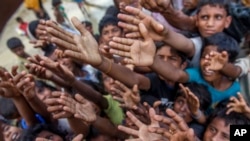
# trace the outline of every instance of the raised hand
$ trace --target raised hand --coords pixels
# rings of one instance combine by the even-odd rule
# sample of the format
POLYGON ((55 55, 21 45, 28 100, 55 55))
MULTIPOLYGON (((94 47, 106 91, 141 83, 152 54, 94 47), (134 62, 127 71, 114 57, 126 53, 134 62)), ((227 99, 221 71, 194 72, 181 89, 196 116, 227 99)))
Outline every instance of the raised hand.
POLYGON ((208 69, 217 71, 222 70, 222 69, 228 61, 228 55, 226 51, 224 51, 221 53, 213 51, 211 52, 207 55, 205 56, 206 60, 205 61, 209 64, 208 69))
POLYGON ((228 106, 227 114, 230 114, 232 111, 245 114, 249 114, 250 113, 250 109, 248 105, 247 104, 247 103, 243 97, 240 93, 237 93, 238 98, 234 97, 231 97, 230 99, 230 103, 228 103, 227 108, 228 106))
POLYGON ((116 87, 111 88, 114 92, 121 96, 123 100, 123 104, 122 102, 121 106, 126 108, 126 107, 131 109, 135 106, 139 104, 140 100, 140 94, 139 96, 138 86, 136 85, 133 86, 132 90, 125 86, 125 85, 118 81, 115 81, 115 84, 120 88, 114 88, 116 87))
POLYGON ((15 83, 17 88, 27 100, 30 100, 34 98, 36 94, 35 89, 35 84, 33 76, 31 74, 21 73, 22 74, 17 74, 14 78, 14 83, 15 83))
MULTIPOLYGON (((75 77, 74 75, 68 68, 57 62, 55 62, 48 58, 44 56, 42 56, 36 55, 35 57, 39 62, 40 65, 46 68, 55 74, 67 80, 68 84, 73 84, 71 83, 75 81, 75 77)), ((49 72, 46 72, 48 73, 44 75, 50 76, 48 75, 53 75, 51 74, 52 73, 48 74, 49 72)))
POLYGON ((72 58, 72 59, 80 61, 96 66, 100 65, 102 61, 102 59, 99 53, 98 46, 98 44, 94 38, 91 33, 90 33, 85 29, 83 24, 75 17, 73 17, 71 21, 75 27, 81 34, 82 35, 74 35, 65 31, 64 31, 60 28, 54 23, 50 21, 46 23, 49 27, 47 28, 47 32, 48 32, 52 35, 51 42, 52 42, 58 45, 59 47, 64 49, 64 55, 65 55, 72 58))
POLYGON ((193 130, 189 128, 187 124, 182 117, 181 117, 171 109, 167 109, 166 112, 169 117, 167 117, 159 115, 155 115, 154 117, 156 121, 161 122, 160 124, 166 124, 163 126, 167 127, 166 126, 169 128, 150 127, 149 130, 151 132, 163 135, 165 137, 170 141, 184 141, 182 140, 188 141, 192 141, 196 140, 196 137, 193 130))
POLYGON ((152 107, 149 111, 149 114, 151 119, 151 123, 150 125, 146 125, 136 118, 131 112, 127 112, 127 115, 130 120, 140 129, 138 130, 133 129, 120 125, 119 124, 118 129, 128 134, 138 137, 139 138, 133 139, 131 139, 131 141, 133 140, 146 141, 150 141, 161 140, 164 138, 160 135, 155 133, 150 133, 148 130, 149 127, 159 127, 159 125, 157 121, 153 119, 153 117, 155 114, 155 112, 153 108, 152 107))
POLYGON ((128 64, 133 64, 137 66, 149 66, 153 64, 153 59, 155 54, 156 48, 152 39, 148 36, 148 32, 144 24, 140 23, 139 26, 140 33, 142 34, 143 39, 141 40, 137 40, 124 38, 114 37, 113 39, 110 43, 110 45, 112 48, 110 51, 111 53, 119 55, 125 57, 124 62, 128 64))
POLYGON ((140 0, 141 5, 145 8, 151 11, 163 13, 167 10, 165 9, 169 9, 169 6, 171 6, 171 0, 156 0, 158 1, 154 0, 140 0))
POLYGON ((89 101, 84 98, 79 94, 76 94, 75 97, 76 100, 75 100, 70 97, 61 96, 59 102, 60 103, 65 106, 63 108, 63 109, 68 112, 72 113, 76 119, 77 118, 78 118, 90 123, 94 122, 96 119, 96 113, 94 107, 89 101))
POLYGON ((118 25, 130 32, 127 35, 126 33, 126 37, 131 38, 139 38, 142 36, 139 30, 139 26, 138 28, 139 23, 143 23, 147 29, 148 31, 148 35, 146 35, 150 37, 154 40, 159 41, 163 41, 164 39, 164 35, 165 37, 168 32, 168 30, 164 28, 164 26, 152 18, 151 16, 147 15, 144 13, 139 9, 129 6, 128 5, 125 9, 128 14, 118 14, 118 18, 122 20, 124 22, 119 22, 118 25))
MULTIPOLYGON (((70 97, 69 96, 69 95, 62 92, 57 91, 53 91, 55 92, 52 92, 52 97, 49 98, 45 100, 45 104, 47 105, 47 110, 52 113, 54 119, 67 118, 69 118, 73 117, 73 114, 64 110, 63 109, 64 105, 61 104, 60 98, 62 95, 70 97)), ((72 104, 74 104, 73 102, 72 104)))
MULTIPOLYGON (((78 135, 75 137, 74 137, 72 141, 82 141, 84 136, 82 135, 84 134, 80 134, 78 135)), ((38 137, 34 140, 37 141, 54 141, 52 140, 40 137, 38 137)))
POLYGON ((198 97, 194 95, 194 94, 188 87, 184 87, 183 84, 179 84, 180 87, 183 93, 184 93, 187 100, 187 102, 190 112, 191 110, 192 115, 196 115, 200 114, 197 112, 199 112, 200 104, 198 97))

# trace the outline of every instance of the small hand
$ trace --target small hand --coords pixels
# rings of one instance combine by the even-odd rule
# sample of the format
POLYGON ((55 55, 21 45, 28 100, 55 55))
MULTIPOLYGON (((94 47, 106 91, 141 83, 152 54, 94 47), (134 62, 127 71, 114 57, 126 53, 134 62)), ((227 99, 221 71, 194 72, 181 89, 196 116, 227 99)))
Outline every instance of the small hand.
POLYGON ((230 103, 228 103, 227 108, 228 108, 227 113, 228 114, 230 114, 232 111, 245 114, 249 114, 250 113, 250 109, 248 105, 247 104, 247 103, 243 97, 240 93, 236 94, 238 95, 238 98, 234 97, 231 97, 230 99, 230 103))
POLYGON ((207 55, 206 56, 206 61, 205 59, 206 63, 208 63, 209 64, 208 69, 218 71, 218 70, 222 70, 222 69, 228 61, 228 55, 226 51, 224 51, 221 53, 213 51, 211 52, 207 55))

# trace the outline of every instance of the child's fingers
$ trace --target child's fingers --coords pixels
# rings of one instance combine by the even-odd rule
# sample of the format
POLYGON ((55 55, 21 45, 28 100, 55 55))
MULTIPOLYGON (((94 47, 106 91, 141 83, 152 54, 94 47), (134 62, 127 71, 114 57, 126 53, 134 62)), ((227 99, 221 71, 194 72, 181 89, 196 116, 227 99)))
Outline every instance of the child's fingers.
POLYGON ((138 26, 137 25, 133 25, 128 23, 123 22, 119 22, 118 25, 123 28, 128 30, 130 32, 134 32, 139 31, 138 26))
POLYGON ((139 31, 137 32, 131 32, 126 34, 125 37, 130 38, 140 38, 141 36, 140 32, 139 31))

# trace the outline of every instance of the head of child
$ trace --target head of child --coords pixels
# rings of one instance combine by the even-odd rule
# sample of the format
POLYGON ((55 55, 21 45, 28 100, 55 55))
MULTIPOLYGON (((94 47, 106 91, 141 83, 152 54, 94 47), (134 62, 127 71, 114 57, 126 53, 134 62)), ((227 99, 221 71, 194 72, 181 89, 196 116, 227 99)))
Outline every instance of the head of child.
POLYGON ((228 62, 233 62, 236 58, 238 54, 239 50, 238 44, 236 40, 233 38, 221 32, 222 33, 217 33, 209 37, 204 39, 204 45, 202 49, 200 61, 200 69, 203 77, 207 82, 211 83, 217 80, 220 80, 223 76, 220 72, 220 71, 213 70, 209 70, 208 68, 209 64, 206 61, 206 55, 207 55, 212 51, 222 53, 220 52, 226 51, 228 55, 228 62))
MULTIPOLYGON (((199 100, 200 106, 199 110, 203 112, 205 112, 208 108, 210 105, 212 101, 211 96, 205 85, 200 84, 196 83, 188 83, 183 85, 186 87, 188 87, 199 100)), ((176 98, 174 102, 173 110, 179 115, 188 123, 189 123, 194 120, 193 119, 191 112, 188 106, 187 99, 187 98, 181 89, 176 93, 176 98)))
POLYGON ((122 27, 121 29, 118 25, 118 20, 119 22, 118 18, 115 17, 110 15, 105 15, 107 16, 104 16, 101 20, 99 24, 99 31, 101 38, 101 42, 107 45, 108 45, 109 41, 111 41, 113 37, 121 37, 122 35, 122 27))
POLYGON ((7 41, 7 46, 11 51, 12 52, 17 55, 17 56, 22 58, 26 58, 26 53, 24 49, 24 46, 22 42, 19 38, 15 37, 11 37, 13 38, 9 38, 7 41))
POLYGON ((22 129, 15 126, 13 126, 9 124, 5 121, 0 120, 1 124, 1 125, 0 129, 1 128, 3 132, 2 131, 3 135, 4 141, 15 141, 19 140, 22 133, 22 129))
POLYGON ((55 8, 61 5, 62 4, 61 0, 52 0, 52 3, 51 3, 54 8, 55 8))
POLYGON ((197 13, 197 17, 196 24, 200 34, 201 34, 202 37, 207 37, 219 32, 222 32, 224 29, 229 27, 231 23, 232 18, 231 17, 229 14, 228 7, 229 1, 227 0, 202 0, 199 4, 197 13))
POLYGON ((94 34, 92 24, 90 21, 82 21, 82 23, 85 27, 87 31, 88 30, 91 34, 94 34))
POLYGON ((52 92, 57 90, 56 89, 56 88, 53 87, 49 85, 43 81, 39 80, 36 80, 35 83, 35 88, 36 94, 41 101, 43 101, 48 98, 51 97, 52 92))
POLYGON ((23 19, 21 17, 17 17, 16 20, 17 22, 21 24, 22 23, 24 23, 23 19))
MULTIPOLYGON (((171 63, 174 67, 184 70, 186 68, 187 64, 185 56, 180 52, 172 48, 168 45, 162 42, 157 42, 155 43, 156 47, 156 56, 157 56, 162 60, 166 62, 167 62, 171 63)), ((173 87, 174 83, 174 82, 166 80, 166 81, 170 86, 172 85, 173 87)), ((162 79, 164 78, 160 76, 161 80, 162 79)))
POLYGON ((203 137, 203 141, 229 141, 230 139, 230 125, 249 125, 250 123, 250 121, 247 117, 242 114, 234 112, 231 112, 231 113, 227 115, 226 112, 227 110, 226 105, 221 106, 223 107, 217 107, 213 113, 210 116, 208 120, 206 130, 203 137))
POLYGON ((55 127, 51 125, 45 124, 36 124, 36 125, 25 130, 23 132, 21 136, 21 137, 20 141, 32 141, 37 140, 35 139, 39 137, 44 138, 49 140, 58 141, 64 141, 65 139, 64 140, 65 135, 60 131, 55 127))

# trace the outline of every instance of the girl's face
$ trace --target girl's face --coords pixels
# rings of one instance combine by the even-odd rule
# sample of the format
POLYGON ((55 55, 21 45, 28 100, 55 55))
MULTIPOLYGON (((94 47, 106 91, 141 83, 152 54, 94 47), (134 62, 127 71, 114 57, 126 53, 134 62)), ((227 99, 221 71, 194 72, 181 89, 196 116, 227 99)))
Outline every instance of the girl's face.
POLYGON ((178 96, 176 100, 174 102, 174 111, 179 115, 188 123, 192 121, 193 119, 191 115, 191 113, 188 106, 186 97, 184 96, 178 96))
POLYGON ((18 128, 14 126, 11 126, 3 123, 1 128, 2 128, 4 139, 6 141, 17 141, 21 135, 22 129, 18 128))
POLYGON ((61 137, 58 135, 48 131, 44 130, 38 134, 37 137, 39 137, 47 139, 53 141, 63 141, 62 137, 61 137))

